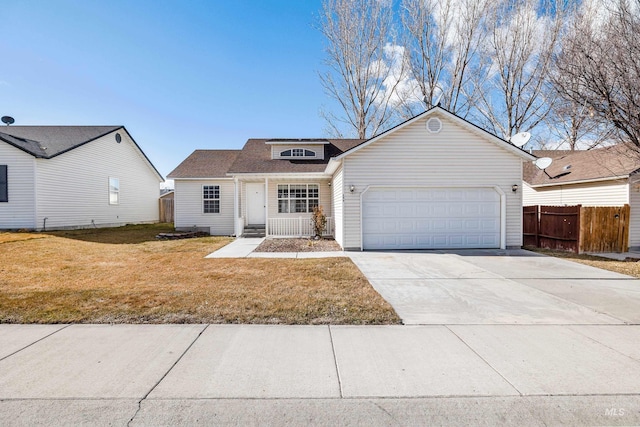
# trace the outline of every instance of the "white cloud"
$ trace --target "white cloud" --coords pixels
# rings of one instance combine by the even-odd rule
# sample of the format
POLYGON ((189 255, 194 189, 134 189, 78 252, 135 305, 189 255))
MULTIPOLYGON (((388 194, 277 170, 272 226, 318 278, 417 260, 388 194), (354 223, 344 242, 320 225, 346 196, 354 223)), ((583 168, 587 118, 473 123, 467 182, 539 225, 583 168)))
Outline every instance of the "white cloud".
POLYGON ((406 49, 402 46, 387 43, 383 48, 384 58, 379 61, 376 65, 379 72, 378 76, 384 78, 382 86, 383 90, 378 96, 376 102, 381 104, 388 101, 390 105, 396 107, 409 100, 412 102, 419 102, 421 92, 417 82, 409 74, 406 65, 406 49))
POLYGON ((489 78, 494 78, 500 67, 505 65, 506 57, 515 57, 518 61, 525 59, 525 64, 510 64, 517 67, 523 65, 526 73, 533 73, 537 64, 537 59, 543 48, 546 39, 545 35, 551 28, 552 22, 549 17, 538 14, 532 3, 528 3, 516 10, 511 17, 495 30, 497 43, 492 42, 491 49, 496 51, 488 74, 489 78))

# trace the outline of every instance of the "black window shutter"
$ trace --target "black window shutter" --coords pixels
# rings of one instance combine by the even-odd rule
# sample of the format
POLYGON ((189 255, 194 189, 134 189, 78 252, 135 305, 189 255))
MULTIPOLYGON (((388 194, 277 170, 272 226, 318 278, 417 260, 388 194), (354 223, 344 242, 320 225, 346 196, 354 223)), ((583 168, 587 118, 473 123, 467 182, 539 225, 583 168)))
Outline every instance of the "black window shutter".
POLYGON ((8 176, 7 169, 8 169, 7 165, 0 165, 0 202, 8 202, 8 176))

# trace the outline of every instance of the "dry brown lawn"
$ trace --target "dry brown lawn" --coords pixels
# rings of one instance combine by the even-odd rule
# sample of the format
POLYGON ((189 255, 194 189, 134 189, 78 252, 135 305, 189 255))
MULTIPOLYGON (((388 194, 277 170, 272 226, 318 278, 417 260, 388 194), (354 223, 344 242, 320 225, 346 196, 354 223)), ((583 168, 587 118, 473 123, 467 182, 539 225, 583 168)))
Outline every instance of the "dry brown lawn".
POLYGON ((43 233, 0 233, 0 323, 267 323, 290 324, 393 324, 401 322, 392 308, 382 299, 348 258, 309 259, 205 259, 204 256, 229 242, 229 238, 213 237, 168 241, 156 241, 155 234, 172 231, 166 224, 115 228, 43 233))
POLYGON ((566 252, 532 248, 526 248, 529 250, 539 253, 566 259, 591 266, 640 278, 640 262, 634 261, 619 261, 596 256, 566 252))

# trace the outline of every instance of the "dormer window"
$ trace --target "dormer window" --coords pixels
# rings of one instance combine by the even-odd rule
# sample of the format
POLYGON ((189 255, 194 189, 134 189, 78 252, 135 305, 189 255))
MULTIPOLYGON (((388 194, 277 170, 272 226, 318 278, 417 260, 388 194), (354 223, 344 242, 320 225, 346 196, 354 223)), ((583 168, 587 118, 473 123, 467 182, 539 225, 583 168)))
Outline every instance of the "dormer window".
POLYGON ((314 158, 316 157, 316 153, 314 151, 306 149, 300 148, 295 148, 291 149, 288 149, 281 152, 280 153, 280 157, 309 157, 314 158))

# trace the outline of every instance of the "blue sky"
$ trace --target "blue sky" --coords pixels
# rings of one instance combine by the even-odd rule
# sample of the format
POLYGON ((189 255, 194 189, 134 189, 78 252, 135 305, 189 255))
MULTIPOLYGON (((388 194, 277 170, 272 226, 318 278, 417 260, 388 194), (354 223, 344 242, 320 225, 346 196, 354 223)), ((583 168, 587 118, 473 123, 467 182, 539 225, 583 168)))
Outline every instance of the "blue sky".
POLYGON ((3 60, 0 69, 0 115, 13 115, 17 125, 124 125, 164 177, 196 148, 240 148, 250 137, 319 137, 325 135, 325 122, 318 114, 322 107, 330 108, 333 104, 323 91, 317 74, 323 67, 323 38, 315 27, 321 8, 321 0, 211 0, 207 1, 119 0, 20 0, 3 3, 0 12, 0 48, 3 60))

